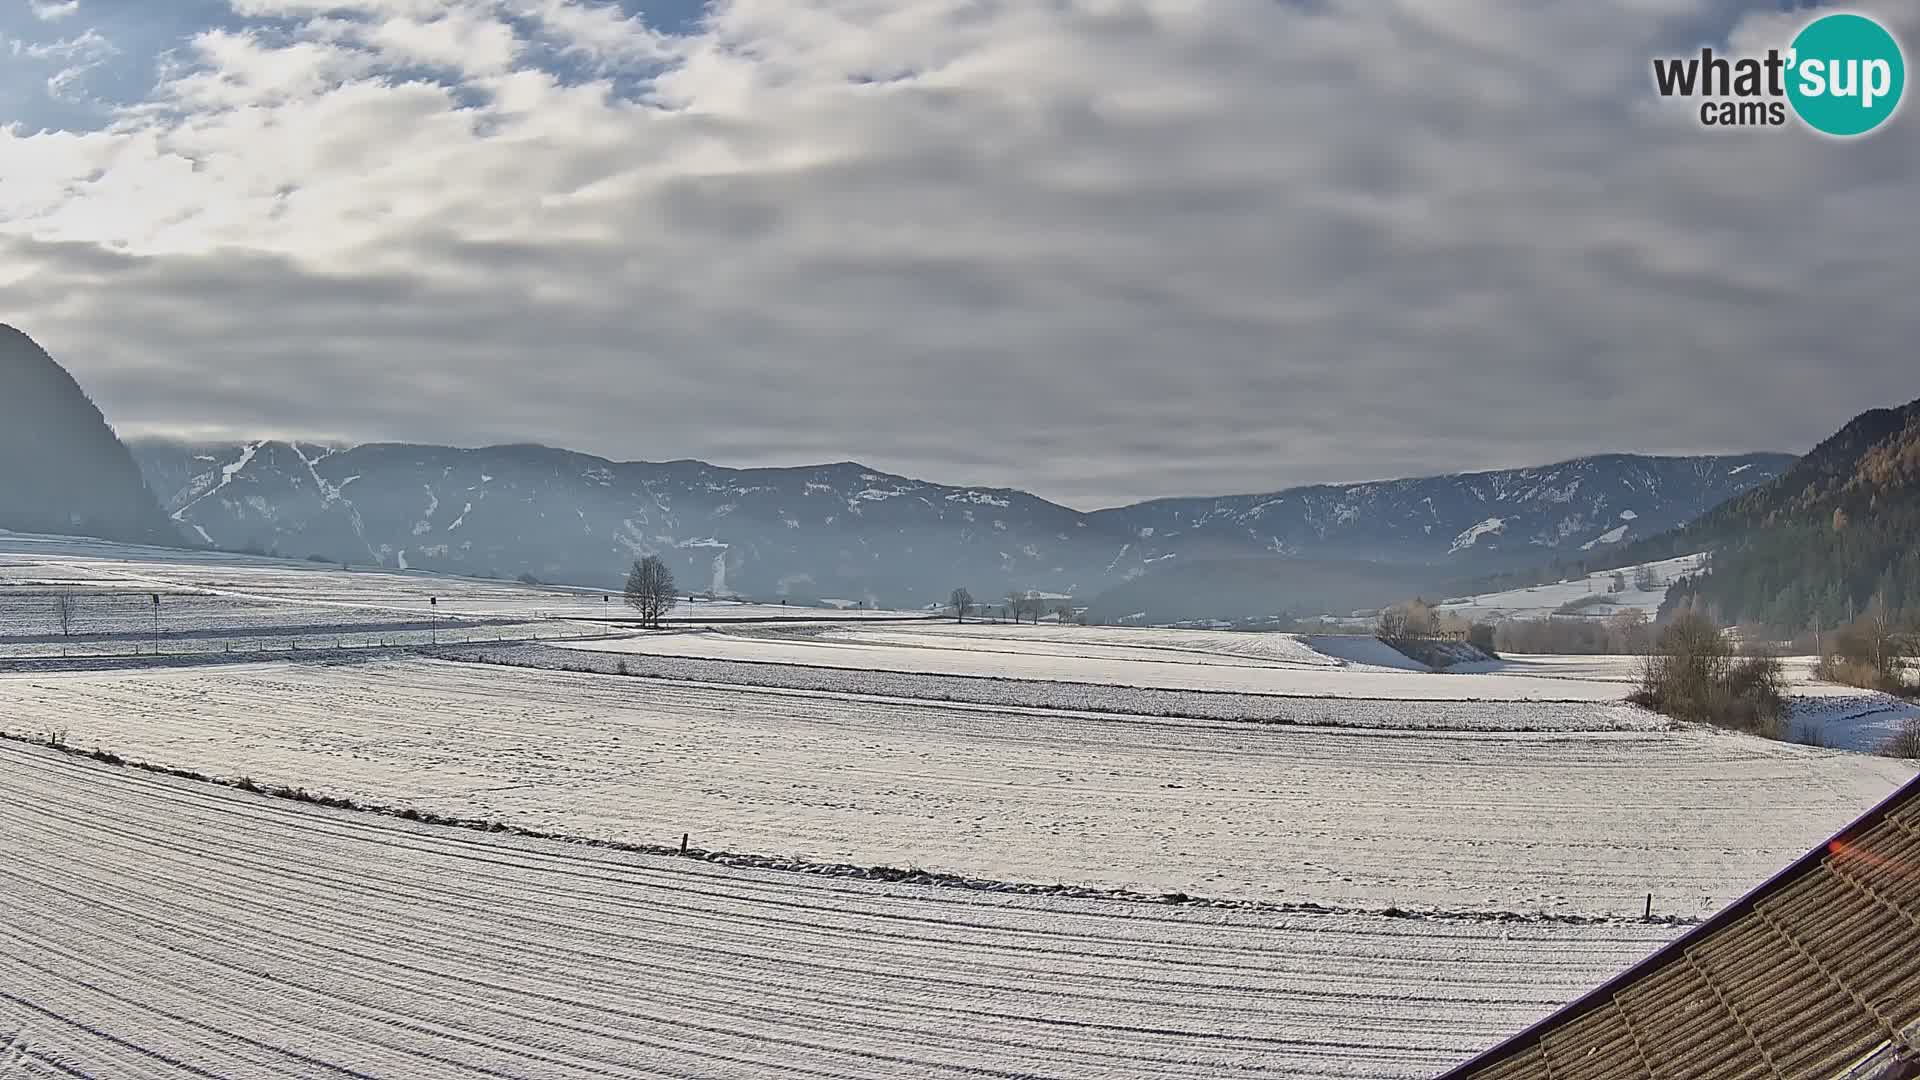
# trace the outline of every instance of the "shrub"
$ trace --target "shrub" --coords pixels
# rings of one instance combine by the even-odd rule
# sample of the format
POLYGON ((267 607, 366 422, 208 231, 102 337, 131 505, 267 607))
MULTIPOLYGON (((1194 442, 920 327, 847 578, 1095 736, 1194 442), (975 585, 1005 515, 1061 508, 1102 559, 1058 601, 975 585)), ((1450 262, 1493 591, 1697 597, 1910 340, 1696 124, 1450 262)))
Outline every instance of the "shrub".
POLYGON ((1736 657, 1726 636, 1710 618, 1694 612, 1682 612, 1662 629, 1641 673, 1641 684, 1629 700, 1683 721, 1707 724, 1777 739, 1785 737, 1786 694, 1784 673, 1779 658, 1764 654, 1736 657))
POLYGON ((1642 654, 1648 651, 1650 632, 1645 613, 1630 608, 1604 619, 1588 617, 1520 619, 1503 621, 1495 629, 1495 644, 1501 652, 1561 654, 1642 654))
POLYGON ((1905 678, 1906 662, 1915 650, 1913 641, 1897 632, 1896 626, 1876 604, 1874 610, 1833 632, 1815 670, 1819 677, 1863 688, 1895 693, 1912 692, 1905 678))
POLYGON ((1884 756, 1914 760, 1920 760, 1920 715, 1906 719, 1902 729, 1879 748, 1879 752, 1884 756))
POLYGON ((1437 622, 1432 606, 1420 598, 1388 607, 1380 613, 1377 628, 1377 636, 1389 643, 1397 643, 1434 635, 1437 629, 1437 622))
POLYGON ((1576 615, 1585 613, 1593 609, 1617 605, 1618 598, 1605 594, 1591 594, 1572 599, 1557 606, 1554 613, 1562 615, 1576 615))
POLYGON ((1499 658, 1496 649, 1496 633, 1495 628, 1492 624, 1475 622, 1468 629, 1468 641, 1490 657, 1499 658))

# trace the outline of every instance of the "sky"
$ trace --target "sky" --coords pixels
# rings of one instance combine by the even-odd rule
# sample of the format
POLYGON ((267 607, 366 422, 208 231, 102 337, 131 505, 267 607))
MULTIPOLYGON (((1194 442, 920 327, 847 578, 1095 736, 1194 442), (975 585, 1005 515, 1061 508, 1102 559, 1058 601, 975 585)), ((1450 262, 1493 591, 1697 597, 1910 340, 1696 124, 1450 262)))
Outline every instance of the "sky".
MULTIPOLYGON (((26 330, 79 378, 123 435, 481 444, 534 441, 618 458, 783 466, 845 460, 940 482, 1019 487, 1074 506, 1541 463, 1586 453, 1804 450, 1861 410, 1920 397, 1920 111, 1910 102, 1871 136, 1835 141, 1798 127, 1713 132, 1651 88, 1653 56, 1784 44, 1811 13, 1789 4, 1686 0, 774 0, 0 0, 0 319, 26 330)), ((1920 4, 1891 0, 1851 8, 1877 15, 1920 54, 1920 4)))

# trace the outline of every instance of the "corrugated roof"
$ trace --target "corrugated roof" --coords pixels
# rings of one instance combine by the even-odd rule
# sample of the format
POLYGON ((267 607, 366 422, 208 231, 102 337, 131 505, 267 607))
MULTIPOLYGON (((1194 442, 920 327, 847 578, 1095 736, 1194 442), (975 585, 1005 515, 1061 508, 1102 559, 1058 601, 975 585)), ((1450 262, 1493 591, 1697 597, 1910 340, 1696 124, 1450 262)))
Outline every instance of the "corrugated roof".
POLYGON ((1829 1080, 1904 1075, 1900 1060, 1920 1057, 1920 776, 1874 809, 1730 907, 1613 980, 1516 1036, 1443 1075, 1442 1080, 1764 1080, 1829 1080))

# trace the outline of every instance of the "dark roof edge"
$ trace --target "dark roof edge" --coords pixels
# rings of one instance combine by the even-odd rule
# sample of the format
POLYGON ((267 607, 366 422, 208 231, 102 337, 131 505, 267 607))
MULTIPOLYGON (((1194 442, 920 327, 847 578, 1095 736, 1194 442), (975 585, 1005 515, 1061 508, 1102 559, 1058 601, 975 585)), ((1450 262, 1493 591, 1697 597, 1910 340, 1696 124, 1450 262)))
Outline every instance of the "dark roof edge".
POLYGON ((1473 1072, 1491 1066, 1533 1047, 1549 1030, 1566 1024, 1604 1005, 1617 991, 1681 959, 1686 948, 1746 915, 1759 903, 1817 869, 1834 845, 1847 843, 1875 826, 1908 799, 1920 799, 1920 775, 1915 776, 1850 824, 1727 907, 1605 983, 1564 1006, 1515 1035, 1441 1074, 1435 1080, 1461 1080, 1473 1072))

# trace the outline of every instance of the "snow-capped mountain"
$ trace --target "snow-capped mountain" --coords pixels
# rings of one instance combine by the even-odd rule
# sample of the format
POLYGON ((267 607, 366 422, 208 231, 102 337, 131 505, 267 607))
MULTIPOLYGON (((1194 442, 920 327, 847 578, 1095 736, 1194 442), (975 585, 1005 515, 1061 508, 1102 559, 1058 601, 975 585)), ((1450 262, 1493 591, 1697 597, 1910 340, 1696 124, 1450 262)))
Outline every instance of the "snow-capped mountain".
POLYGON ((624 463, 532 445, 466 449, 388 443, 343 448, 273 441, 203 447, 149 442, 133 448, 150 485, 184 531, 210 545, 389 566, 615 586, 633 557, 657 553, 668 559, 685 588, 714 593, 921 605, 962 584, 984 601, 1021 587, 1085 597, 1158 570, 1227 558, 1276 557, 1467 568, 1568 557, 1682 524, 1733 493, 1773 478, 1792 458, 1784 453, 1683 459, 1609 455, 1538 468, 1280 491, 1268 495, 1162 500, 1085 514, 1015 490, 947 486, 892 475, 851 463, 795 468, 735 470, 694 462, 624 463))
POLYGON ((1733 456, 1663 457, 1615 454, 1586 457, 1535 468, 1466 473, 1348 485, 1303 487, 1261 495, 1156 500, 1092 514, 1096 525, 1131 536, 1142 558, 1213 558, 1255 551, 1273 555, 1404 563, 1505 563, 1567 559, 1680 526, 1734 495, 1773 479, 1796 459, 1789 454, 1757 453, 1733 456))
POLYGON ((660 553, 687 590, 753 596, 925 603, 964 583, 987 597, 1005 582, 1056 582, 1065 590, 1096 588, 1119 546, 1091 540, 1085 515, 1018 491, 934 485, 845 463, 802 468, 733 470, 697 462, 623 463, 545 447, 523 445, 468 449, 384 443, 339 449, 302 443, 260 442, 234 447, 143 443, 136 453, 167 510, 192 534, 208 544, 395 567, 514 576, 526 572, 544 580, 615 586, 635 557, 660 553))

